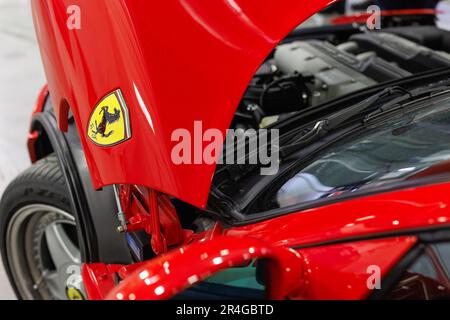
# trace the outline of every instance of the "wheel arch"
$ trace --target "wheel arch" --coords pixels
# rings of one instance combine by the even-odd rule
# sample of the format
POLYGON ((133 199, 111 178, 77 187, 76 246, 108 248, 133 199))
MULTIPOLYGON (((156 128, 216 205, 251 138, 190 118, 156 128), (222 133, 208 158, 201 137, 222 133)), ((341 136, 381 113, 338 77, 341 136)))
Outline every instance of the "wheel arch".
POLYGON ((107 187, 100 190, 94 190, 76 125, 70 112, 68 113, 67 132, 59 130, 49 95, 45 87, 38 100, 38 104, 33 113, 28 140, 28 148, 31 161, 34 162, 52 153, 56 154, 62 170, 64 178, 68 187, 69 196, 78 226, 78 233, 82 258, 83 262, 95 263, 100 262, 111 264, 119 263, 124 264, 131 263, 131 256, 128 249, 125 236, 116 232, 116 216, 117 209, 112 187, 107 187))

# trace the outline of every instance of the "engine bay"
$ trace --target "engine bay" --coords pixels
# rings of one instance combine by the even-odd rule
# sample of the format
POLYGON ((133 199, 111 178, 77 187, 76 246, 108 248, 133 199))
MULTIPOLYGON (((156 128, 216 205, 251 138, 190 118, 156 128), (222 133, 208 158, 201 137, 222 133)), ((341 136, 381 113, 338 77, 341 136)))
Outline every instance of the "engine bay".
POLYGON ((315 36, 303 31, 298 32, 276 48, 259 69, 250 83, 239 106, 232 124, 232 129, 264 128, 297 112, 329 102, 335 99, 381 83, 385 83, 435 69, 450 67, 450 47, 446 44, 450 42, 450 32, 432 26, 391 27, 382 31, 370 32, 358 29, 345 30, 333 37, 315 36))
MULTIPOLYGON (((231 125, 232 129, 254 129, 265 128, 305 110, 318 107, 344 96, 353 94, 366 88, 406 78, 433 70, 450 68, 450 36, 450 32, 441 30, 433 26, 401 27, 389 28, 379 32, 367 32, 351 26, 341 32, 334 32, 330 38, 318 28, 317 33, 301 30, 290 36, 274 50, 256 72, 243 97, 231 125)), ((164 222, 161 230, 169 230, 168 226, 176 221, 176 215, 183 227, 173 234, 157 249, 146 232, 133 230, 129 227, 128 239, 135 261, 142 261, 151 257, 165 246, 174 246, 180 242, 178 235, 186 233, 195 234, 214 229, 216 221, 237 221, 242 220, 266 209, 277 209, 285 206, 282 197, 277 206, 267 205, 266 197, 273 196, 273 192, 264 193, 265 187, 273 177, 262 178, 251 174, 256 166, 248 165, 219 164, 216 170, 207 209, 201 210, 176 199, 165 199, 165 211, 161 211, 164 222), (258 209, 259 202, 265 205, 258 209)), ((307 181, 315 191, 320 184, 307 181)), ((281 163, 282 170, 288 169, 290 162, 281 163)), ((327 188, 323 193, 332 192, 333 188, 327 188)), ((298 183, 291 189, 298 190, 298 183)))

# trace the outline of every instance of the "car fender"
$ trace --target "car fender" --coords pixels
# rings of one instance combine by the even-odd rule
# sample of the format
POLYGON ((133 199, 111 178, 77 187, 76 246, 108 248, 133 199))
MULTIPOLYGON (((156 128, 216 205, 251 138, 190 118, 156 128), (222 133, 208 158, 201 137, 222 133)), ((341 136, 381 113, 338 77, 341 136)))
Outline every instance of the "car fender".
POLYGON ((107 187, 97 191, 93 187, 85 157, 74 121, 69 119, 68 129, 65 134, 59 130, 53 111, 47 88, 43 87, 32 115, 28 145, 31 161, 35 162, 53 152, 57 155, 68 189, 70 199, 78 226, 78 234, 83 262, 126 263, 131 263, 131 257, 126 242, 125 236, 116 232, 116 222, 115 214, 117 210, 113 188, 107 187))

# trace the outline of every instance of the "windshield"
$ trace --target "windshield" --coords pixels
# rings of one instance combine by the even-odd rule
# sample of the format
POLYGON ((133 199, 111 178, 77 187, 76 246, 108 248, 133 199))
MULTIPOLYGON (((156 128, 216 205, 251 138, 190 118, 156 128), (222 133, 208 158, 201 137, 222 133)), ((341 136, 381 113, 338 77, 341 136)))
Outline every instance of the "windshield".
POLYGON ((445 100, 429 104, 426 109, 422 109, 393 118, 381 125, 364 130, 358 135, 343 139, 324 150, 311 162, 283 184, 270 198, 270 207, 281 208, 319 199, 337 196, 365 188, 369 188, 396 181, 402 181, 413 178, 427 169, 450 159, 450 98, 445 100))

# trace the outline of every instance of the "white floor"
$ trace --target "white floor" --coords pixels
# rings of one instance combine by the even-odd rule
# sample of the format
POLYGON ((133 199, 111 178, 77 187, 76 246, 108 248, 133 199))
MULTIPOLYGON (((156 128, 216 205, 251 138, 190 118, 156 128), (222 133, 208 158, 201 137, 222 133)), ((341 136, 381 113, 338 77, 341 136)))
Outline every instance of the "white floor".
MULTIPOLYGON (((37 95, 45 80, 38 50, 35 39, 30 8, 30 0, 0 0, 0 195, 12 178, 29 165, 29 161, 25 144, 31 111, 34 105, 37 95)), ((1 263, 0 264, 0 299, 15 299, 1 263)))

